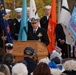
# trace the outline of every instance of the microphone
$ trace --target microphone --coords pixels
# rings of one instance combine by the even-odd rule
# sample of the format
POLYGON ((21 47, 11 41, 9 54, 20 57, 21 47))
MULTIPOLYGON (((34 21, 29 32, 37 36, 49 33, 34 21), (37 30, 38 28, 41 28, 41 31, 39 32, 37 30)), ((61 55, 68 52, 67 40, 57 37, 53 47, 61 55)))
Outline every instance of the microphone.
POLYGON ((24 30, 27 35, 26 27, 27 26, 23 27, 24 30))

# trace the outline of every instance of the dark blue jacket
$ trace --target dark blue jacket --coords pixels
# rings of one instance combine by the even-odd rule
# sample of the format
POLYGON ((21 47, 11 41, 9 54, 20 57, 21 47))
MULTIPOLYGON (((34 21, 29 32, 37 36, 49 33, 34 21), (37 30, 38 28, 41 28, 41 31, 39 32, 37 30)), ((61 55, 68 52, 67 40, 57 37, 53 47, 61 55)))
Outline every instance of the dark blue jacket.
POLYGON ((27 63, 27 68, 29 73, 32 73, 37 65, 33 60, 34 59, 28 58, 30 57, 25 57, 24 59, 27 63))

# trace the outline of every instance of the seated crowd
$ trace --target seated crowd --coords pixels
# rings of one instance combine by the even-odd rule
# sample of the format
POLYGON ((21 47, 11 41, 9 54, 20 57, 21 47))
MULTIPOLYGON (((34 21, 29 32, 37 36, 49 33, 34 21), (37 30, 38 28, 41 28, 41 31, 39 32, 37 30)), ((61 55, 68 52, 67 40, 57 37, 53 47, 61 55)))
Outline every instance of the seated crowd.
POLYGON ((61 50, 62 49, 58 50, 55 48, 50 56, 50 59, 48 56, 45 58, 43 58, 39 60, 38 59, 37 53, 35 51, 32 47, 27 47, 25 48, 23 53, 24 55, 24 59, 17 61, 15 61, 15 58, 12 53, 13 53, 13 49, 13 45, 9 43, 7 43, 6 46, 6 50, 5 52, 0 59, 1 59, 0 62, 0 75, 76 75, 76 70, 75 72, 76 68, 76 65, 75 67, 76 61, 74 60, 68 60, 63 62, 62 60, 63 60, 61 57, 61 50), (9 51, 11 51, 12 49, 12 52, 9 51))

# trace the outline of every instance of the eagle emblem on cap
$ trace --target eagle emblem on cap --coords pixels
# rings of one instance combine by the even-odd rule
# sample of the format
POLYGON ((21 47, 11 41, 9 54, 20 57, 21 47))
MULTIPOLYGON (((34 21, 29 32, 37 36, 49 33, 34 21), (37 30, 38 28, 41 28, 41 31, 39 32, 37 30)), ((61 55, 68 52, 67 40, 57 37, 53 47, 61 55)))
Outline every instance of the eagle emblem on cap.
POLYGON ((31 51, 30 50, 26 50, 26 54, 30 55, 31 53, 31 51))

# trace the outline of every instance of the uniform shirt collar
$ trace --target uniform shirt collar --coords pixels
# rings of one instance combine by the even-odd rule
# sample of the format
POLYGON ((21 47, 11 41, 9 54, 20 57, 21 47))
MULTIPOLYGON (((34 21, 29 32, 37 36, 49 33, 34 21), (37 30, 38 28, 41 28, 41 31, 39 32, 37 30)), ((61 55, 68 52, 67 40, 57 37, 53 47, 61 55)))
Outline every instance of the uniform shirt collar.
POLYGON ((50 17, 46 15, 48 21, 49 18, 50 17))
POLYGON ((18 22, 22 21, 20 20, 22 19, 18 19, 17 17, 18 22))
POLYGON ((38 26, 35 30, 34 28, 33 31, 37 31, 38 30, 38 26))

